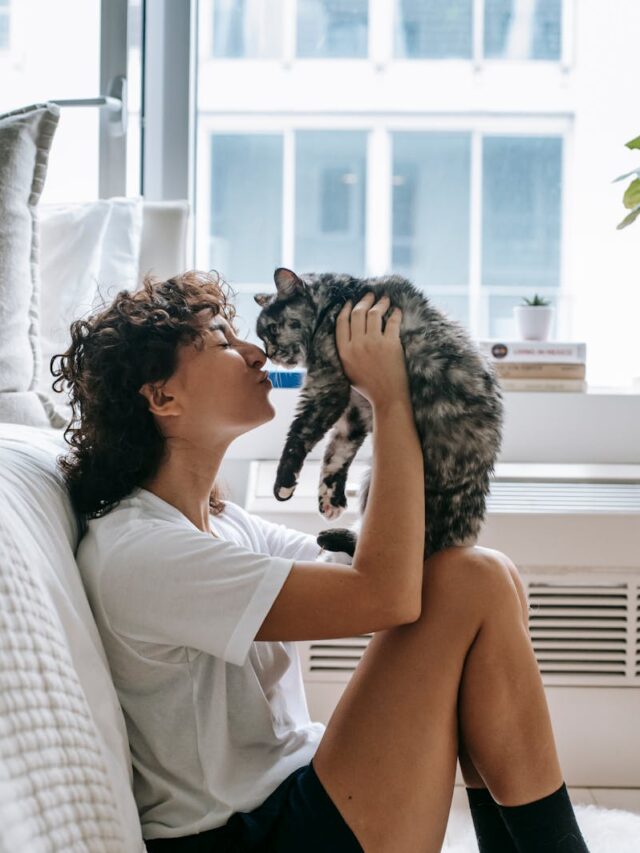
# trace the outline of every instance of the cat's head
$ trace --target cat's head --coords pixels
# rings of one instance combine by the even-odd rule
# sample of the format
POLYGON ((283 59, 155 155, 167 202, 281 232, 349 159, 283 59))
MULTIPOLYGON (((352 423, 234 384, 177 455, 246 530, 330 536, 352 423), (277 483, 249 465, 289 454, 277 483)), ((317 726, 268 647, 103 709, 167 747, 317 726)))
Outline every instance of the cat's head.
POLYGON ((275 363, 290 367, 306 363, 309 345, 316 318, 316 309, 313 301, 309 295, 309 284, 291 270, 284 268, 277 268, 273 274, 277 292, 273 294, 260 293, 254 295, 254 300, 262 309, 257 319, 256 332, 263 343, 268 357, 275 363))

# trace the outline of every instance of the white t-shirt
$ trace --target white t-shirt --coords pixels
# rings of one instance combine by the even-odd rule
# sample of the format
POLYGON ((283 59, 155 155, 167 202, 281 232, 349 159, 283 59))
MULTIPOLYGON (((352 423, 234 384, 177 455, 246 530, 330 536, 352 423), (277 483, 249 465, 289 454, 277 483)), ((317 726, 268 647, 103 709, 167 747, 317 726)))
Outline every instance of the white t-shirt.
POLYGON ((105 649, 127 726, 133 766, 134 792, 145 839, 189 835, 225 824, 233 812, 251 810, 263 802, 290 773, 311 760, 326 728, 323 723, 310 721, 297 648, 294 642, 254 642, 254 637, 280 591, 295 561, 319 559, 321 550, 314 537, 258 518, 228 500, 222 514, 210 516, 211 528, 220 539, 202 531, 173 506, 146 489, 136 488, 104 517, 87 520, 87 528, 75 556, 105 649))

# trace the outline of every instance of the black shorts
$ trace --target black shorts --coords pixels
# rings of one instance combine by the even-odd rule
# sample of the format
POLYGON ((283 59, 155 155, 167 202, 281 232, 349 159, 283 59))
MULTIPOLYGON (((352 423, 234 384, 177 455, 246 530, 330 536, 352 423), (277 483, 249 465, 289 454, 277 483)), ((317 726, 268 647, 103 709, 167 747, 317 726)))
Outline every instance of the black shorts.
POLYGON ((363 848, 323 787, 311 762, 292 772, 267 798, 263 803, 251 811, 234 813, 225 825, 194 835, 178 838, 145 840, 148 853, 302 853, 364 853, 363 848))

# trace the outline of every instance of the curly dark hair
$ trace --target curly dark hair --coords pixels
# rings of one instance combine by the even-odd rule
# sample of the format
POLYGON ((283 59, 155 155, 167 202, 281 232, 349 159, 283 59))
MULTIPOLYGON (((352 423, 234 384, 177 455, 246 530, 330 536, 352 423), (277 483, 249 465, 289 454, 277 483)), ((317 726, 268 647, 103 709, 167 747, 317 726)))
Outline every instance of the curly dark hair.
MULTIPOLYGON (((148 401, 139 391, 142 385, 168 379, 177 368, 178 346, 192 343, 200 350, 206 341, 205 329, 213 315, 222 314, 236 332, 233 320, 237 312, 228 297, 229 285, 216 273, 191 270, 163 281, 147 273, 140 288, 135 291, 120 290, 110 304, 70 324, 71 344, 65 353, 54 355, 50 361, 54 389, 60 392, 66 381, 73 414, 64 432, 64 440, 73 448, 68 454, 57 457, 75 511, 88 519, 105 515, 123 498, 157 472, 165 452, 165 439, 148 407, 148 401), (198 315, 203 309, 211 309, 204 314, 198 315)), ((215 516, 224 510, 219 485, 215 483, 209 498, 210 509, 215 516)))

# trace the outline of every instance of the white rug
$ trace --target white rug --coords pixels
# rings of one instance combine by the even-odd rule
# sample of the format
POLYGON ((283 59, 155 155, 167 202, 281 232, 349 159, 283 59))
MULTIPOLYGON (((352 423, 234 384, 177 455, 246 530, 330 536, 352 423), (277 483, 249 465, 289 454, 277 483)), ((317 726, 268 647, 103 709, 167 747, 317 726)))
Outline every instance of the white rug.
MULTIPOLYGON (((617 809, 606 809, 595 805, 575 804, 573 806, 577 821, 590 853, 640 853, 640 815, 617 809)), ((446 853, 478 853, 478 847, 470 814, 450 822, 445 843, 442 849, 446 853)))

